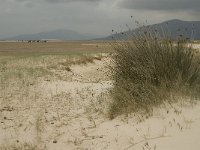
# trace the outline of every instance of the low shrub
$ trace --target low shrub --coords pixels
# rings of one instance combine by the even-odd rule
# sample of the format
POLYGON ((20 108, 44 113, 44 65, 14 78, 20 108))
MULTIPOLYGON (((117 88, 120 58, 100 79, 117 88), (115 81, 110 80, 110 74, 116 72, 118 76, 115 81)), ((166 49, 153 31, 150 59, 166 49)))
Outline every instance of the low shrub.
POLYGON ((112 58, 113 62, 111 66, 111 76, 114 80, 113 97, 113 102, 110 111, 111 116, 120 114, 124 112, 132 112, 142 110, 146 112, 150 112, 154 106, 160 105, 171 97, 178 95, 185 96, 197 96, 200 91, 200 58, 196 51, 192 47, 192 43, 190 39, 180 35, 175 39, 170 38, 170 34, 164 31, 162 35, 156 28, 154 28, 147 26, 143 26, 134 32, 131 31, 119 34, 117 39, 115 35, 114 41, 110 42, 115 51, 112 58))

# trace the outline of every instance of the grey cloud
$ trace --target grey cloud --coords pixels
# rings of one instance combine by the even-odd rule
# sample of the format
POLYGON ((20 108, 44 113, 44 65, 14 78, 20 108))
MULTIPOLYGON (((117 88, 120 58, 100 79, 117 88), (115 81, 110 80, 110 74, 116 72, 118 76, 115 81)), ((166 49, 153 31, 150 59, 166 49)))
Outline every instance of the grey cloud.
POLYGON ((100 0, 46 0, 44 1, 54 3, 65 2, 93 2, 102 1, 100 0))
MULTIPOLYGON (((117 31, 121 30, 120 24, 121 25, 129 24, 129 16, 133 15, 134 20, 142 22, 147 19, 152 23, 157 23, 159 22, 177 18, 177 19, 188 20, 199 20, 199 16, 200 14, 198 10, 199 6, 199 2, 194 0, 182 0, 179 5, 178 0, 134 0, 0 0, 0 38, 22 34, 37 33, 39 32, 50 31, 58 29, 64 29, 73 30, 82 33, 89 33, 102 35, 103 34, 108 35, 113 27, 117 31), (184 10, 179 12, 171 11, 148 11, 151 10, 167 10, 178 9, 176 8, 184 10), (118 7, 119 1, 121 1, 120 7, 130 8, 128 9, 121 9, 118 7), (198 11, 184 11, 187 9, 192 9, 198 11)), ((130 22, 131 27, 132 22, 130 22)))
POLYGON ((142 10, 162 10, 166 11, 181 10, 187 10, 200 11, 200 0, 122 0, 119 4, 120 7, 131 9, 142 10))
POLYGON ((31 8, 35 6, 36 6, 36 4, 29 2, 25 4, 25 6, 31 8))
MULTIPOLYGON (((13 0, 13 2, 15 2, 19 4, 21 4, 26 7, 30 7, 29 8, 33 7, 37 5, 43 6, 46 4, 44 3, 49 4, 55 4, 70 3, 75 3, 82 2, 87 3, 85 2, 92 3, 99 2, 103 0, 13 0)), ((3 0, 6 2, 8 2, 8 0, 3 0)))
POLYGON ((102 0, 14 0, 17 2, 27 2, 31 1, 32 2, 37 2, 35 1, 39 2, 43 2, 54 3, 60 3, 75 2, 97 2, 102 0))
POLYGON ((30 0, 14 0, 17 2, 25 2, 30 0))

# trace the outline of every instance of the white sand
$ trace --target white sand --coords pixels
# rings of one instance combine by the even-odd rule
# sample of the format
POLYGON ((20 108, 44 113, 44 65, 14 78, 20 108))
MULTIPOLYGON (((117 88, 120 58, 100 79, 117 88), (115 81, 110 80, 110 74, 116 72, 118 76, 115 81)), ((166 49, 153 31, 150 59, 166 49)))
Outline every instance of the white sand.
POLYGON ((0 144, 11 143, 16 143, 17 139, 21 143, 27 142, 37 144, 41 149, 56 150, 86 149, 105 150, 124 150, 128 149, 141 150, 200 150, 200 102, 192 103, 187 100, 180 100, 180 102, 164 108, 155 108, 152 116, 148 117, 138 114, 131 114, 128 116, 121 115, 113 120, 109 120, 106 115, 106 110, 110 99, 107 92, 112 86, 112 81, 108 80, 104 73, 107 69, 102 61, 96 61, 95 64, 89 64, 85 66, 73 66, 71 75, 69 72, 61 72, 62 75, 70 76, 69 80, 64 81, 60 80, 40 81, 33 89, 36 94, 34 98, 27 99, 23 101, 19 101, 0 106, 0 144))

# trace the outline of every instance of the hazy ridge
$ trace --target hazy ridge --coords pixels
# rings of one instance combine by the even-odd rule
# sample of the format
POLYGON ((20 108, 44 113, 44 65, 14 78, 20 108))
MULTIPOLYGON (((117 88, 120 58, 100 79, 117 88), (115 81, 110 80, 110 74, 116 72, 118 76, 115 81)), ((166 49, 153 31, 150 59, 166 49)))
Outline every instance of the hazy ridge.
POLYGON ((52 40, 50 39, 57 40, 87 40, 96 38, 100 38, 104 36, 97 35, 87 34, 82 34, 75 31, 62 29, 59 29, 57 30, 45 32, 42 32, 34 34, 24 34, 12 37, 2 39, 5 40, 36 40, 47 39, 52 40))
MULTIPOLYGON (((122 35, 119 33, 111 35, 107 37, 106 37, 102 35, 82 34, 78 32, 70 30, 60 29, 57 30, 45 32, 42 32, 34 34, 24 34, 12 37, 2 39, 5 40, 36 40, 47 39, 66 40, 89 40, 93 39, 104 40, 109 40, 113 38, 111 37, 118 38, 124 38, 122 37, 127 35, 123 34, 125 35, 122 35)), ((200 40, 200 21, 184 21, 176 19, 172 20, 171 20, 156 24, 150 25, 149 26, 153 28, 158 28, 158 30, 160 33, 162 29, 167 30, 169 31, 171 35, 169 35, 173 38, 177 37, 178 34, 182 34, 187 37, 191 38, 195 40, 200 40)), ((136 32, 141 28, 136 28, 136 29, 129 31, 125 31, 125 33, 132 32, 136 32)))
MULTIPOLYGON (((176 19, 172 20, 171 20, 156 24, 150 25, 149 26, 150 28, 154 28, 158 30, 158 32, 162 35, 163 30, 168 32, 169 34, 170 32, 170 37, 174 39, 175 38, 179 35, 182 35, 189 38, 196 40, 200 40, 200 21, 184 21, 176 19)), ((126 34, 117 33, 115 34, 114 34, 105 38, 107 40, 112 39, 114 36, 114 39, 122 38, 126 38, 127 37, 126 34)), ((124 33, 130 34, 131 31, 133 33, 138 31, 142 28, 136 28, 136 29, 129 31, 125 31, 124 33)))

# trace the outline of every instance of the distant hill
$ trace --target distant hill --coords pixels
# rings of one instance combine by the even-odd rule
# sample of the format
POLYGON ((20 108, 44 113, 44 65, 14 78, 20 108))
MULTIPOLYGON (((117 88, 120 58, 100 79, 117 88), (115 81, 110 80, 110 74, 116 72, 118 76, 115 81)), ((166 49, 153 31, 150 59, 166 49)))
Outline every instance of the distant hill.
MULTIPOLYGON (((192 38, 195 40, 200 40, 200 21, 184 21, 176 19, 175 20, 171 20, 167 21, 157 24, 149 25, 150 28, 157 28, 160 33, 162 32, 161 29, 168 30, 170 32, 171 36, 171 38, 176 38, 178 34, 179 35, 182 34, 187 37, 191 38, 192 31, 194 31, 194 34, 192 38)), ((115 34, 114 34, 108 37, 104 38, 104 40, 106 39, 108 40, 113 38, 111 37, 118 38, 126 38, 125 35, 123 35, 119 33, 115 34)), ((126 31, 123 33, 132 34, 128 32, 133 32, 133 33, 138 31, 142 28, 137 28, 135 29, 130 31, 126 31)))
POLYGON ((53 39, 58 40, 86 40, 98 38, 100 38, 103 36, 95 35, 85 34, 81 34, 75 31, 59 29, 59 30, 52 31, 46 32, 42 32, 35 34, 25 34, 16 36, 3 39, 4 40, 34 40, 49 39, 49 40, 53 39))
MULTIPOLYGON (((125 35, 118 34, 114 34, 110 36, 106 37, 101 36, 97 35, 86 34, 82 34, 75 31, 60 29, 58 30, 46 32, 42 32, 34 34, 25 34, 7 38, 1 39, 2 40, 36 40, 47 39, 52 40, 50 39, 61 40, 88 40, 92 39, 101 40, 110 40, 113 38, 111 37, 117 38, 121 38, 125 37, 126 39, 125 35)), ((200 40, 200 21, 184 21, 176 19, 175 20, 171 20, 156 24, 150 25, 148 25, 152 28, 153 28, 157 27, 159 32, 163 32, 161 31, 161 27, 170 31, 172 39, 173 38, 174 38, 179 34, 182 32, 188 37, 190 37, 193 29, 194 27, 194 37, 193 35, 194 40, 200 40)), ((140 28, 136 28, 136 29, 129 31, 125 31, 125 33, 134 32, 136 32, 141 29, 140 28)))

